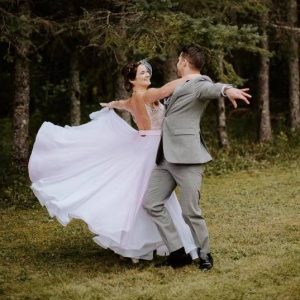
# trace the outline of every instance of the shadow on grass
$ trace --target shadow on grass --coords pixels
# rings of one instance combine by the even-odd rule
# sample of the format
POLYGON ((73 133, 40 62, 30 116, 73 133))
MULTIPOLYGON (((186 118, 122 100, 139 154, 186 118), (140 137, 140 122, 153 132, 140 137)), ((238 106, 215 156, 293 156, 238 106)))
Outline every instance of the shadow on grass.
POLYGON ((57 272, 63 269, 63 273, 82 274, 86 274, 95 275, 101 273, 105 274, 112 273, 121 273, 130 270, 143 270, 153 265, 153 261, 140 260, 136 265, 128 258, 121 257, 110 250, 101 248, 92 242, 89 236, 83 236, 79 238, 62 235, 57 238, 49 240, 45 243, 35 240, 28 240, 18 247, 15 247, 5 254, 7 262, 21 267, 25 264, 28 269, 35 270, 57 272))

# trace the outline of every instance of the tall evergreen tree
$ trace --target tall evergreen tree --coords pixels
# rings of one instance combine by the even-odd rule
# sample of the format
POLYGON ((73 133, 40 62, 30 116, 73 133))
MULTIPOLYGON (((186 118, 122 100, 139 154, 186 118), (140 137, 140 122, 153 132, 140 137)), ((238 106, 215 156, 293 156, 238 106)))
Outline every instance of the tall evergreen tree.
POLYGON ((81 92, 80 85, 80 73, 79 64, 78 49, 74 49, 73 53, 71 53, 70 58, 70 67, 69 88, 70 102, 71 106, 70 111, 70 120, 72 125, 80 125, 81 117, 81 109, 80 96, 81 92))
POLYGON ((15 5, 16 15, 11 15, 10 18, 11 24, 15 23, 15 32, 16 36, 12 37, 14 50, 14 88, 13 111, 13 128, 12 151, 12 157, 14 165, 24 168, 27 164, 29 146, 28 142, 29 134, 29 115, 30 93, 30 65, 29 56, 31 49, 31 38, 32 30, 30 24, 30 7, 28 1, 20 1, 15 5))
MULTIPOLYGON (((270 111, 269 84, 269 70, 270 58, 262 53, 260 56, 259 75, 258 73, 259 82, 258 80, 259 86, 259 116, 260 120, 259 133, 259 141, 263 143, 264 142, 268 142, 272 140, 272 136, 271 121, 270 111)), ((263 37, 261 46, 266 52, 269 51, 267 27, 268 23, 268 13, 266 12, 262 17, 262 33, 263 37)))
MULTIPOLYGON (((292 31, 288 32, 289 38, 289 53, 288 57, 289 75, 289 92, 290 114, 290 120, 291 130, 294 131, 300 129, 300 110, 299 87, 299 40, 296 34, 292 31)), ((297 0, 288 0, 287 5, 287 17, 288 23, 290 27, 297 27, 297 19, 298 15, 297 4, 297 0)))
MULTIPOLYGON (((231 146, 230 145, 226 128, 226 119, 225 102, 224 97, 220 96, 217 103, 218 110, 217 110, 218 130, 218 134, 219 142, 222 147, 228 148, 231 146)), ((224 58, 222 52, 219 52, 217 57, 219 65, 218 69, 219 71, 219 78, 221 81, 222 76, 224 72, 223 67, 223 62, 224 58)))

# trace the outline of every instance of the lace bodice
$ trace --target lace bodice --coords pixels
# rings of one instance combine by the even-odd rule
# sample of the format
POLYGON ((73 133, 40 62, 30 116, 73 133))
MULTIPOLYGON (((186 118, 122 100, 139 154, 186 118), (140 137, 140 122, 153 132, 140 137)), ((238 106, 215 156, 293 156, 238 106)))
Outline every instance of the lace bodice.
POLYGON ((146 105, 146 109, 148 113, 151 123, 151 130, 157 130, 161 129, 163 120, 165 115, 165 108, 163 104, 159 103, 159 105, 154 107, 150 105, 146 105))

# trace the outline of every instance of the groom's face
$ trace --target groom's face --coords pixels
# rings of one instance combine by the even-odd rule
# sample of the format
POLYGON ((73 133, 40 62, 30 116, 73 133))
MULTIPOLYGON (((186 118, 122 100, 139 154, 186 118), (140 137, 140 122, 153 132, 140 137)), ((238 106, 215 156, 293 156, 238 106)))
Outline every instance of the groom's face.
POLYGON ((182 56, 182 53, 181 53, 178 58, 177 65, 177 75, 180 77, 182 77, 183 73, 183 71, 185 64, 185 60, 182 56))

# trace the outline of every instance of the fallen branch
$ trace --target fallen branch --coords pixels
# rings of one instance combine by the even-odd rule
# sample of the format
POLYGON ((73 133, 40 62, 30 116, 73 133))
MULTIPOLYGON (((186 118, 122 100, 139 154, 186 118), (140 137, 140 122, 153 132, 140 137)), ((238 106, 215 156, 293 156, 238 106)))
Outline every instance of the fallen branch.
POLYGON ((271 26, 278 29, 282 29, 287 31, 291 31, 289 32, 296 34, 299 39, 300 33, 300 28, 296 27, 294 27, 283 25, 271 24, 271 26))

